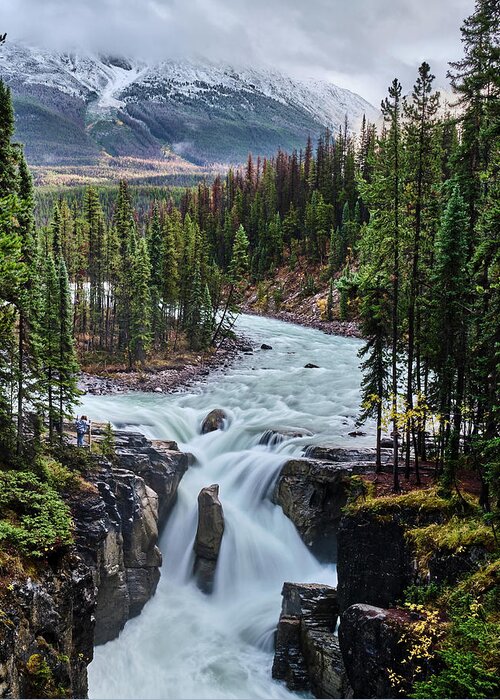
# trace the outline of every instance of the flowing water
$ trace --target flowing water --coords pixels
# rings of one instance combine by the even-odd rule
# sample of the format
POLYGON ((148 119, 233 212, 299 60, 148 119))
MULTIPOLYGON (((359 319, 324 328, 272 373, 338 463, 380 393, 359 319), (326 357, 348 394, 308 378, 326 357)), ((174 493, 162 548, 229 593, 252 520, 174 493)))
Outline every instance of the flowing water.
MULTIPOLYGON (((353 428, 359 405, 358 340, 324 335, 318 331, 263 318, 242 316, 238 329, 252 339, 255 349, 265 342, 274 348, 270 351, 256 350, 253 355, 243 355, 231 367, 216 372, 187 392, 168 395, 134 393, 108 397, 86 396, 83 402, 86 413, 95 421, 110 421, 117 427, 138 429, 151 438, 176 439, 182 449, 193 453, 197 460, 181 481, 176 504, 160 542, 164 560, 158 591, 139 616, 129 622, 118 639, 96 649, 89 671, 90 698, 295 698, 283 685, 272 680, 273 635, 281 606, 281 589, 284 581, 336 584, 335 565, 320 564, 302 543, 292 524, 269 497, 281 467, 289 454, 300 454, 307 444, 353 445, 347 434, 353 428), (200 593, 192 579, 194 537, 197 524, 197 497, 201 487, 218 483, 225 517, 225 528, 212 597, 200 593), (292 438, 276 445, 259 445, 260 436, 269 428, 305 428, 315 434, 311 437, 292 438), (224 408, 229 418, 225 430, 200 436, 200 425, 207 412, 216 407, 224 408), (304 369, 306 362, 320 366, 316 369, 304 369)), ((373 444, 373 428, 367 428, 368 436, 356 439, 356 444, 373 444)))

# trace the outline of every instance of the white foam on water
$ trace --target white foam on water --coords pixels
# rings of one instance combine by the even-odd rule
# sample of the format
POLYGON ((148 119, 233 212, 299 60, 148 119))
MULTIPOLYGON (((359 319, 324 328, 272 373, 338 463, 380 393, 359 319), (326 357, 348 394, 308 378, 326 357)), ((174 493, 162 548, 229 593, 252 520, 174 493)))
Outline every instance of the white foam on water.
MULTIPOLYGON (((96 649, 89 671, 89 694, 91 698, 287 698, 296 696, 271 678, 274 634, 281 606, 281 589, 284 581, 336 584, 335 565, 320 564, 302 542, 293 525, 270 498, 279 470, 290 454, 300 454, 307 444, 352 445, 348 432, 353 429, 359 406, 359 340, 328 336, 318 331, 251 316, 242 316, 238 329, 252 339, 256 353, 239 358, 232 367, 213 373, 207 381, 191 388, 188 392, 168 395, 140 394, 83 397, 84 410, 93 420, 109 420, 115 425, 134 427, 151 438, 178 440, 181 449, 192 452, 198 459, 181 480, 178 498, 160 543, 164 558, 161 580, 156 593, 138 618, 129 621, 118 639, 96 649), (217 483, 226 521, 212 596, 203 595, 193 582, 193 545, 197 524, 197 497, 201 488, 217 483), (315 435, 295 438, 271 445, 259 445, 260 436, 269 428, 308 429, 315 435), (224 430, 200 436, 200 425, 209 410, 223 407, 229 418, 224 430), (260 351, 262 341, 272 345, 272 351, 260 351), (304 369, 306 363, 319 364, 319 369, 304 369)), ((357 438, 356 444, 373 444, 374 426, 368 426, 366 438, 357 438)))

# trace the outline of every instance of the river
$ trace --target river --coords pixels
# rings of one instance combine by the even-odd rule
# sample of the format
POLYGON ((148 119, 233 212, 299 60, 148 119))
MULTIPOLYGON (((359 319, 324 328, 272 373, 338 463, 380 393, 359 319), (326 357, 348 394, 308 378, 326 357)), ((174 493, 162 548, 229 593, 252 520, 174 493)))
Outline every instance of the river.
MULTIPOLYGON (((326 335, 322 332, 260 317, 241 316, 237 329, 251 339, 256 352, 239 357, 231 367, 217 371, 187 391, 169 395, 132 393, 124 395, 84 396, 82 409, 95 421, 110 421, 117 427, 138 429, 151 438, 177 440, 181 449, 194 453, 198 461, 182 479, 177 501, 160 542, 164 558, 161 578, 156 594, 139 617, 129 621, 118 639, 97 648, 89 672, 89 694, 91 698, 288 698, 297 697, 271 678, 274 633, 281 606, 281 589, 284 581, 336 584, 335 564, 320 564, 303 544, 289 519, 268 498, 287 454, 300 454, 306 444, 354 445, 348 434, 354 427, 360 401, 359 340, 326 335), (197 522, 197 497, 201 487, 218 483, 225 517, 225 529, 216 575, 214 592, 210 597, 201 593, 192 581, 193 545, 197 522), (268 428, 308 428, 314 437, 293 438, 272 446, 259 445, 259 439, 268 428), (207 413, 218 406, 230 416, 225 430, 201 436, 200 425, 207 413), (272 345, 272 351, 259 350, 262 343, 272 345), (303 368, 308 362, 319 366, 312 369, 303 368)), ((373 445, 374 426, 368 426, 366 436, 356 438, 356 445, 373 445)))

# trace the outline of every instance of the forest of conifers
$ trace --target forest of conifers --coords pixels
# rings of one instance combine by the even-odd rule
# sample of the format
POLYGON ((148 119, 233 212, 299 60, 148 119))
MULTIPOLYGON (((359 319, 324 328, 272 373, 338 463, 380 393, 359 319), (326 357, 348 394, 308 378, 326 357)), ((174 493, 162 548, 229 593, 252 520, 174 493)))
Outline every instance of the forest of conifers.
POLYGON ((433 449, 445 484, 452 485, 456 466, 463 455, 481 472, 483 507, 489 512, 498 504, 499 418, 498 394, 500 294, 498 11, 494 3, 483 2, 463 26, 464 59, 450 66, 457 104, 450 113, 441 105, 429 64, 421 63, 412 92, 404 98, 399 80, 393 82, 382 105, 383 127, 365 123, 357 136, 346 127, 304 145, 304 150, 264 160, 249 158, 246 166, 174 196, 156 188, 139 212, 124 181, 110 203, 92 186, 80 198, 62 194, 55 197, 49 222, 35 226, 33 183, 20 146, 13 142, 15 124, 9 90, 0 82, 0 343, 0 446, 7 462, 21 459, 33 430, 25 416, 39 415, 47 424, 52 439, 77 401, 77 365, 89 352, 122 357, 130 367, 146 363, 149 357, 174 353, 179 346, 201 351, 220 344, 231 331, 247 285, 273 276, 282 265, 304 275, 304 291, 315 286, 307 267, 312 266, 330 286, 326 316, 357 319, 366 342, 361 352, 363 372, 363 416, 377 420, 379 446, 382 424, 391 421, 395 449, 394 490, 398 490, 397 460, 402 448, 407 471, 417 470, 429 447, 425 437, 432 424, 436 439, 433 449), (335 289, 341 302, 333 304, 335 289))

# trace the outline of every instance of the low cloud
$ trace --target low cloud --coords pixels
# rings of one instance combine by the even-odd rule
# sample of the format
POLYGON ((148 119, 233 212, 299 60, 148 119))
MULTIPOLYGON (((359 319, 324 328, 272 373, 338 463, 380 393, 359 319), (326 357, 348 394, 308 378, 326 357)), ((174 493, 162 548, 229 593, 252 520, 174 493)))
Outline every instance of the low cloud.
POLYGON ((430 63, 439 84, 444 84, 448 61, 461 56, 460 24, 473 10, 474 0, 316 0, 164 0, 6 0, 2 0, 1 31, 7 31, 10 40, 64 50, 77 48, 149 59, 174 58, 200 58, 240 65, 271 66, 300 77, 325 77, 359 93, 378 105, 393 77, 399 76, 407 90, 411 87, 419 64, 425 59, 430 63))

